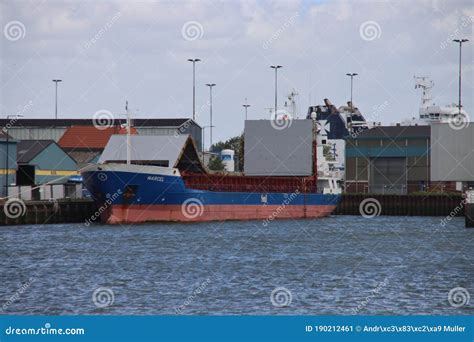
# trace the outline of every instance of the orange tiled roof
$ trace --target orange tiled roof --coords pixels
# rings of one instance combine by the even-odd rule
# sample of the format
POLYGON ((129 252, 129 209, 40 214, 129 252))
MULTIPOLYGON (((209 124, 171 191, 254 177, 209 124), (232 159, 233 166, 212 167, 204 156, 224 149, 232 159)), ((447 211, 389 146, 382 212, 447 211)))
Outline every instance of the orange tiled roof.
MULTIPOLYGON (((127 129, 115 126, 103 129, 99 129, 94 126, 70 126, 65 132, 58 142, 61 147, 67 149, 104 149, 110 138, 114 134, 125 134, 127 129)), ((132 134, 136 134, 136 129, 132 127, 132 134)))

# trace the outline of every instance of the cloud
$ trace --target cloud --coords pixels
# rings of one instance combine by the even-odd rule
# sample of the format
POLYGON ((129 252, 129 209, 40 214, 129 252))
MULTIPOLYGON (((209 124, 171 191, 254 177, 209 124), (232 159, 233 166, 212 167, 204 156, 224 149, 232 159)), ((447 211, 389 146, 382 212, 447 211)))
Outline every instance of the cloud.
MULTIPOLYGON (((349 91, 346 72, 358 72, 354 90, 354 100, 360 109, 368 113, 376 106, 387 101, 391 104, 378 118, 387 124, 417 114, 420 94, 413 89, 413 74, 429 75, 437 82, 433 93, 440 104, 457 101, 457 48, 449 43, 453 31, 473 41, 471 23, 456 32, 463 18, 474 14, 470 2, 433 0, 403 1, 320 1, 284 1, 266 2, 254 0, 235 2, 201 1, 160 2, 150 1, 113 1, 101 2, 79 1, 47 2, 5 0, 0 4, 2 29, 9 21, 18 20, 26 26, 26 36, 18 41, 1 40, 1 115, 9 114, 19 106, 32 100, 34 105, 27 115, 34 117, 52 117, 54 100, 51 79, 56 76, 65 80, 60 86, 59 111, 63 117, 89 117, 100 108, 122 113, 124 100, 129 101, 136 117, 174 117, 191 115, 192 68, 187 58, 195 57, 203 59, 197 66, 197 106, 200 110, 200 124, 208 125, 208 90, 203 83, 217 83, 214 93, 214 122, 218 139, 241 133, 243 126, 243 102, 246 97, 251 105, 249 118, 267 118, 269 113, 264 109, 273 105, 273 74, 268 65, 275 63, 285 66, 279 72, 279 103, 283 107, 285 95, 294 87, 299 93, 297 100, 300 116, 304 116, 309 104, 319 104, 326 97, 339 106, 346 103, 349 91), (197 22, 202 28, 202 35, 193 40, 185 40, 181 29, 188 22, 197 22), (374 39, 362 39, 360 29, 365 22, 375 22, 380 29, 374 39)), ((473 93, 472 48, 464 50, 464 94, 473 93)), ((466 95, 463 101, 468 112, 473 113, 473 98, 466 95)))

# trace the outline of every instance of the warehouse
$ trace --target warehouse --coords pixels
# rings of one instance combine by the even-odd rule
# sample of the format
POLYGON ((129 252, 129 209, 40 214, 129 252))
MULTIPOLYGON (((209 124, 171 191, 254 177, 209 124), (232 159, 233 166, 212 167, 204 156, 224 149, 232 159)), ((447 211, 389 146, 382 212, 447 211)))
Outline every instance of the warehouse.
MULTIPOLYGON (((439 184, 430 183, 430 126, 398 126, 380 126, 360 132, 357 136, 346 140, 346 180, 345 184, 346 192, 359 193, 390 194, 404 194, 419 191, 434 191, 439 184)), ((445 188, 450 188, 453 184, 443 184, 445 188)))
POLYGON ((69 177, 78 175, 77 164, 65 151, 61 149, 57 143, 52 140, 23 140, 18 143, 17 150, 17 161, 18 167, 16 173, 16 184, 19 186, 26 186, 39 185, 47 183, 62 184, 68 182, 69 177))
MULTIPOLYGON (((18 119, 13 126, 8 130, 11 137, 17 140, 53 140, 58 143, 68 128, 74 126, 94 126, 98 120, 88 119, 18 119)), ((142 119, 132 119, 132 126, 136 128, 139 135, 186 135, 190 134, 194 140, 197 148, 200 150, 202 141, 202 129, 196 122, 191 119, 184 118, 142 119)), ((116 118, 105 124, 110 127, 115 127, 119 128, 126 124, 126 120, 116 118)), ((0 125, 4 127, 11 121, 4 119, 0 119, 0 125)))
POLYGON ((16 183, 16 167, 17 141, 12 138, 2 131, 0 131, 0 154, 2 158, 0 158, 0 193, 2 197, 7 197, 7 186, 16 183))

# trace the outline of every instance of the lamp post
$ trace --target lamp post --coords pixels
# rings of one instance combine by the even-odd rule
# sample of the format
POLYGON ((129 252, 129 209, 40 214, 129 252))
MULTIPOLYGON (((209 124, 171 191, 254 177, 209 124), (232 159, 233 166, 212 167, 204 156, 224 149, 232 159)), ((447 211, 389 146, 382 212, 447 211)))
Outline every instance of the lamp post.
POLYGON ((52 80, 55 84, 55 117, 56 121, 58 117, 58 83, 63 81, 59 79, 54 79, 52 80))
POLYGON ((461 112, 461 106, 462 108, 461 101, 461 71, 462 51, 462 44, 469 41, 468 39, 454 39, 453 42, 459 43, 459 90, 458 109, 458 113, 460 116, 461 112))
MULTIPOLYGON (((6 123, 8 124, 5 126, 6 144, 6 150, 5 171, 5 198, 8 198, 8 187, 9 167, 9 137, 8 130, 10 123, 6 123)), ((19 114, 15 115, 7 115, 7 121, 11 118, 16 118, 23 117, 23 115, 22 114, 19 114)))
POLYGON ((208 128, 215 127, 213 126, 203 126, 202 129, 202 140, 201 144, 202 148, 202 152, 203 164, 204 162, 204 157, 205 141, 205 129, 208 128))
POLYGON ((188 59, 188 61, 193 63, 193 121, 195 121, 195 66, 196 62, 198 62, 202 60, 196 58, 194 59, 188 59))
POLYGON ((274 107, 275 115, 275 120, 277 117, 276 118, 277 114, 277 70, 283 67, 280 65, 273 65, 269 67, 275 70, 275 103, 274 107))
POLYGON ((247 98, 245 98, 245 104, 241 105, 245 108, 245 120, 249 119, 248 118, 248 111, 247 113, 248 107, 252 106, 249 104, 247 104, 247 98))
POLYGON ((217 85, 213 83, 209 83, 205 85, 208 86, 210 90, 210 146, 212 146, 212 130, 213 126, 212 107, 212 88, 217 85))
POLYGON ((351 109, 351 114, 353 114, 353 78, 359 74, 356 73, 347 73, 346 75, 350 77, 351 79, 350 93, 351 109))

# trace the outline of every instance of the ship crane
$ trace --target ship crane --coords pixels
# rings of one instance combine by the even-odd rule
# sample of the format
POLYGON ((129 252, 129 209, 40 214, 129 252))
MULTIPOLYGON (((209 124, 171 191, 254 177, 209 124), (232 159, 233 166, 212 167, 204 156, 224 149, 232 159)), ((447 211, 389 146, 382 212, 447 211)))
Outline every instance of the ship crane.
POLYGON ((415 89, 421 88, 422 90, 421 107, 428 107, 435 104, 432 103, 432 99, 431 90, 434 86, 434 82, 428 77, 424 76, 414 76, 415 82, 415 89))

